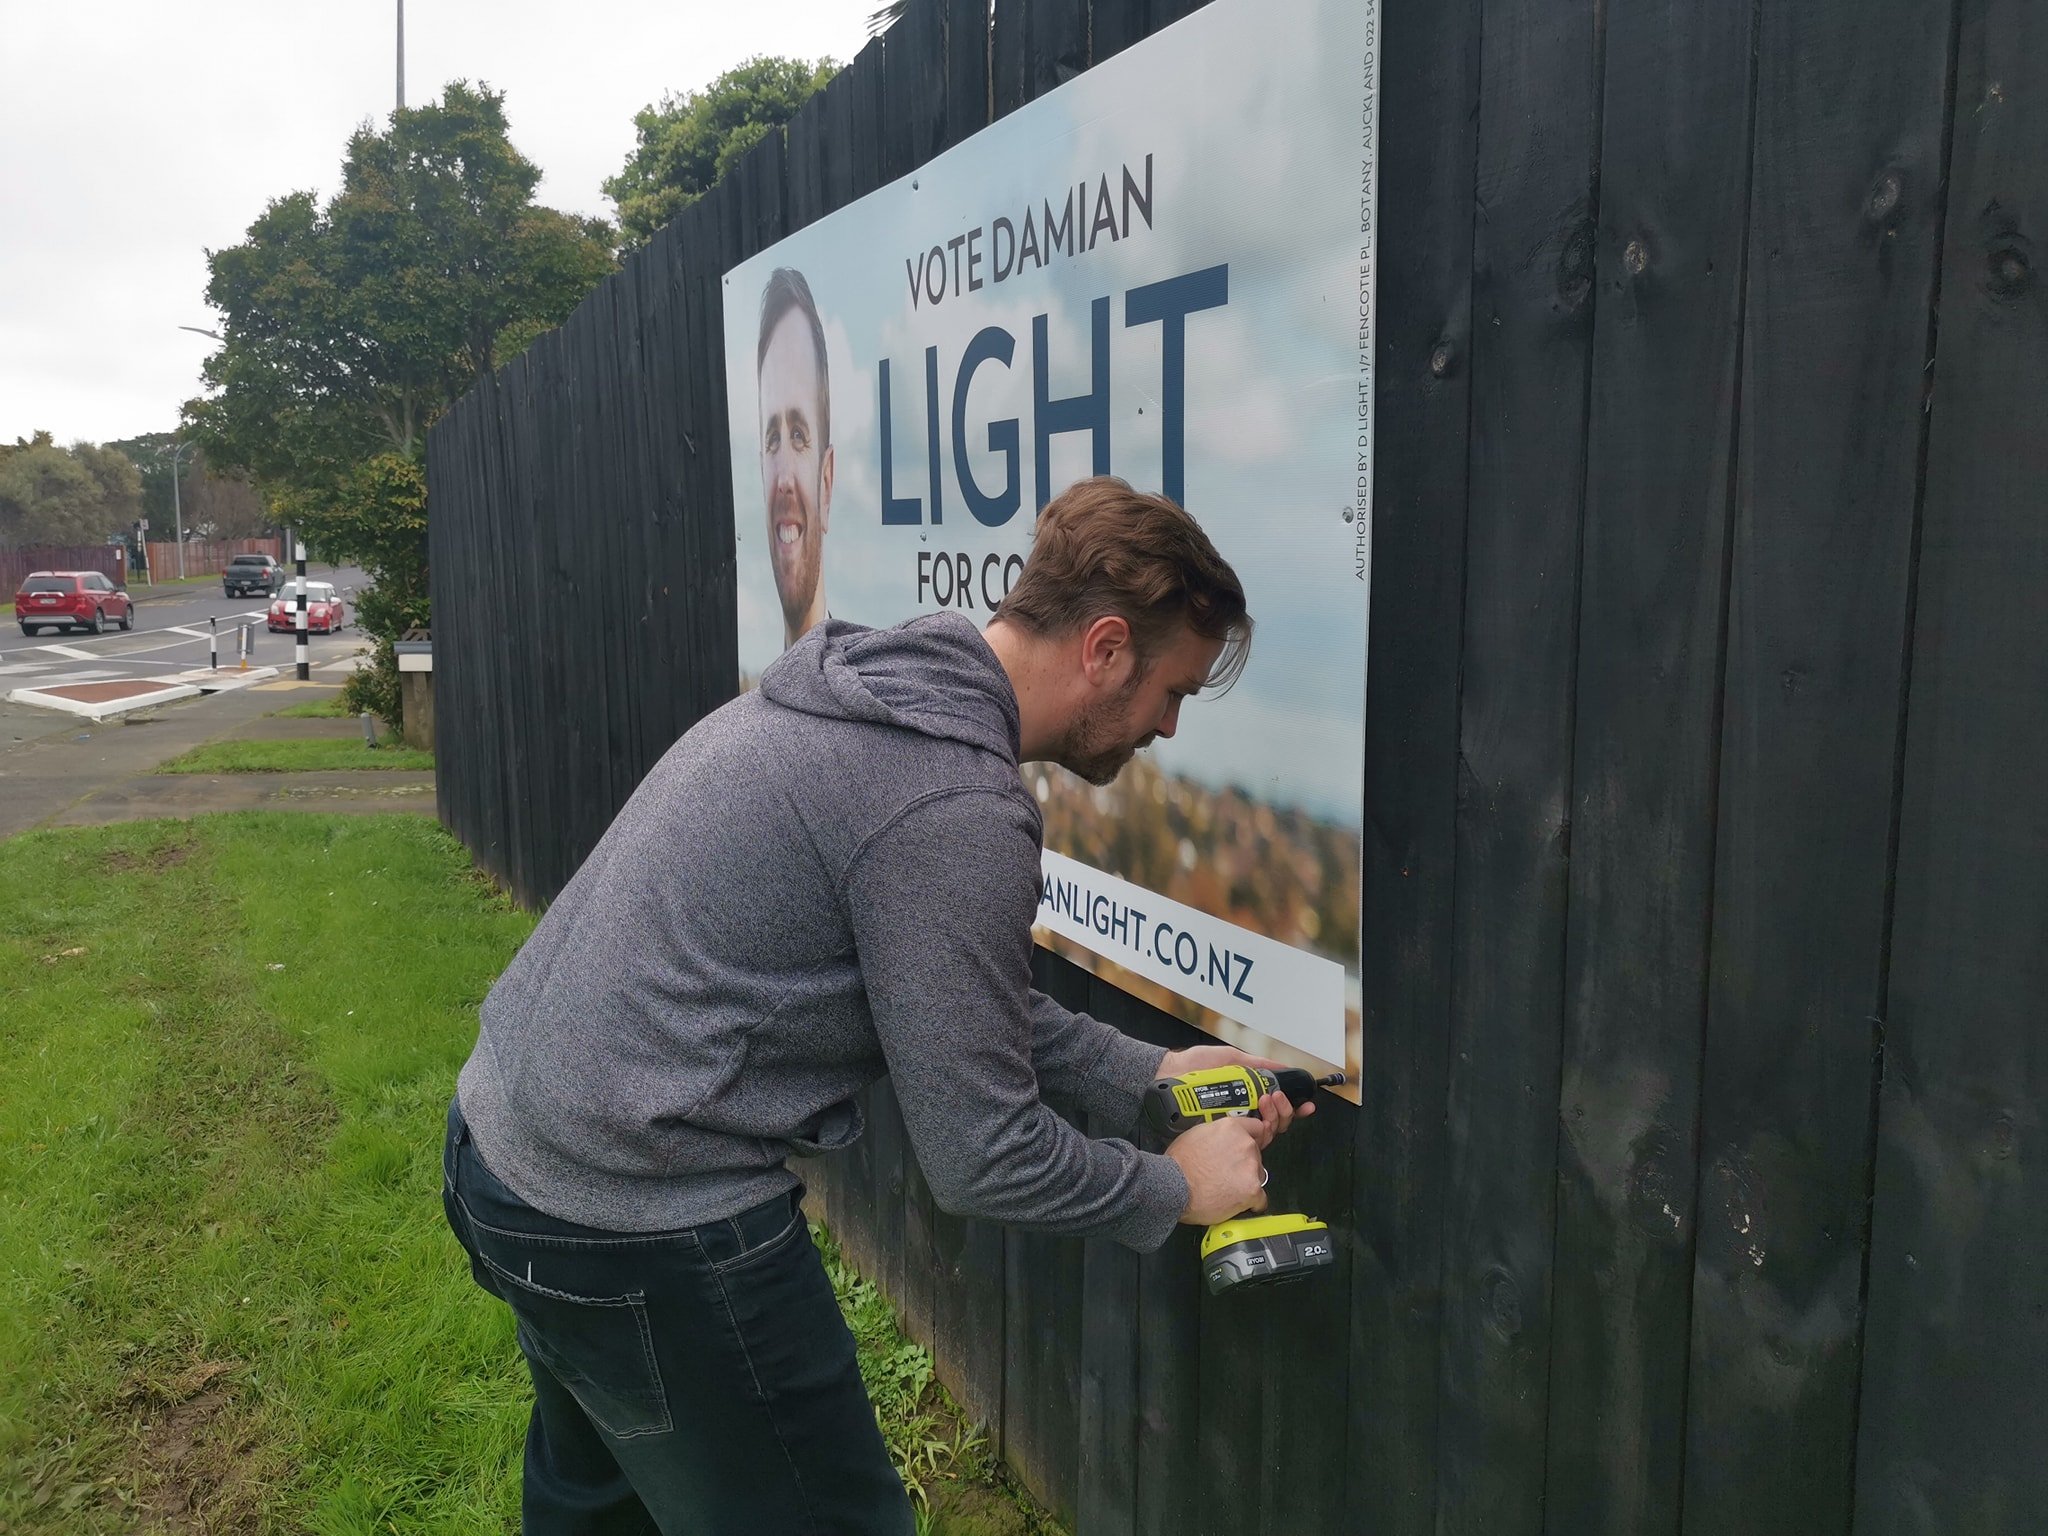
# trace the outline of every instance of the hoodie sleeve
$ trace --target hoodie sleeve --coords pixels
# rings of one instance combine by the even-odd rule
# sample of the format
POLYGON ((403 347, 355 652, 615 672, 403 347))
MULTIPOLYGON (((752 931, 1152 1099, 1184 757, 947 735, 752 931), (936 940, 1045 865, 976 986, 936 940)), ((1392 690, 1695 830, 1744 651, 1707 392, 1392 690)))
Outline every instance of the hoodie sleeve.
MULTIPOLYGON (((946 1212, 1066 1234, 1107 1236, 1143 1252, 1163 1245, 1187 1205, 1188 1188, 1176 1163, 1118 1140, 1093 1140, 1042 1103, 1034 1058, 1042 1003, 1030 981, 1031 933, 1038 897, 1038 845, 1025 808, 994 788, 936 790, 913 803, 858 847, 843 879, 863 982, 906 1127, 937 1204, 946 1212)), ((1115 1082, 1127 1067, 1110 1056, 1114 1043, 1091 1033, 1108 1027, 1061 1010, 1048 1019, 1047 1064, 1093 1108, 1118 1113, 1127 1094, 1131 1119, 1144 1070, 1126 1086, 1115 1082)))
POLYGON ((1033 1061, 1041 1087, 1078 1098, 1083 1108, 1109 1125, 1128 1130, 1136 1124, 1145 1087, 1153 1081, 1166 1049, 1133 1038, 1087 1014, 1071 1012, 1044 993, 1033 990, 1028 1001, 1034 1036, 1033 1061))

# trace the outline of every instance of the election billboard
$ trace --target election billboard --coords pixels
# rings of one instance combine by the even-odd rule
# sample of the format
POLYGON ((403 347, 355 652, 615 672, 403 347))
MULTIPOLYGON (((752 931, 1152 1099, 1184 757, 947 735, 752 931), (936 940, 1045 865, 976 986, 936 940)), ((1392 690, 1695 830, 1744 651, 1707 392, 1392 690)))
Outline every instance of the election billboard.
POLYGON ((1028 556, 1035 512, 1077 478, 1109 473, 1186 505, 1242 579, 1256 628, 1248 665, 1233 689, 1187 703, 1174 736, 1153 743, 1111 786, 1097 788, 1049 763, 1022 769, 1046 817, 1039 942, 1232 1043, 1303 1064, 1359 1071, 1361 826, 1371 511, 1378 13, 1372 0, 1220 0, 1016 111, 911 173, 768 248, 724 276, 723 300, 737 548, 739 655, 744 684, 824 616, 878 627, 948 608, 984 625, 1028 556))

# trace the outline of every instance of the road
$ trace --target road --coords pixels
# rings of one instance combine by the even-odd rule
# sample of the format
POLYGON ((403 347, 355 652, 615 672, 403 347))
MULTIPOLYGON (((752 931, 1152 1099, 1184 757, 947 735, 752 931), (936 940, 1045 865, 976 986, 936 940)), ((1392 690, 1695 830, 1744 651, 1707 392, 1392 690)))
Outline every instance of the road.
MULTIPOLYGON (((275 666, 289 675, 295 656, 294 635, 268 632, 262 623, 268 606, 262 598, 226 598, 217 581, 209 585, 153 592, 139 583, 129 590, 137 600, 134 630, 94 635, 48 631, 28 638, 11 626, 0 641, 0 701, 13 689, 62 683, 157 677, 208 665, 209 620, 217 620, 220 665, 233 668, 238 660, 235 625, 253 622, 251 665, 275 666)), ((345 674, 340 666, 368 643, 355 624, 352 603, 349 624, 336 636, 311 636, 309 650, 314 676, 336 682, 345 674)), ((0 702, 0 740, 20 740, 76 725, 70 718, 29 706, 0 702)), ((343 589, 368 587, 368 578, 359 568, 309 564, 309 581, 330 582, 343 589)))
MULTIPOLYGON (((122 633, 111 627, 102 636, 46 630, 31 638, 12 629, 0 643, 0 690, 65 681, 94 681, 117 677, 147 677, 206 665, 210 620, 217 620, 221 661, 228 666, 237 661, 235 625, 243 620, 255 624, 251 665, 289 665, 294 659, 294 636, 268 633, 263 624, 268 605, 263 598, 227 598, 217 584, 155 592, 139 584, 129 590, 137 600, 134 630, 122 633)), ((310 646, 315 666, 354 653, 363 640, 353 626, 353 607, 350 626, 334 637, 312 636, 310 646)), ((367 587, 367 576, 358 568, 309 566, 309 581, 334 583, 338 588, 367 587)))

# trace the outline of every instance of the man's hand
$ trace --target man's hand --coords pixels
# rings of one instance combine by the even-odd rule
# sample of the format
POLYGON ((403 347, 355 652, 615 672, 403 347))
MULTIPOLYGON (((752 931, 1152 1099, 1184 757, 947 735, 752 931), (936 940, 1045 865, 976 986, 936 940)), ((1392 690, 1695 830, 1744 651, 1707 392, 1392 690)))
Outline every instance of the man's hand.
MULTIPOLYGON (((1191 1047, 1183 1050, 1167 1052, 1157 1067, 1156 1077, 1162 1079, 1192 1071, 1238 1065, 1278 1070, 1287 1064, 1274 1060, 1252 1056, 1234 1047, 1216 1045, 1191 1047)), ((1312 1115, 1315 1109, 1313 1102, 1303 1106, 1297 1111, 1285 1094, 1276 1093, 1263 1096, 1258 1105, 1260 1116, 1273 1125, 1274 1134, 1285 1133, 1297 1113, 1303 1116, 1312 1115)))
POLYGON ((1266 1198, 1261 1154, 1276 1132, 1271 1118, 1263 1113, 1259 1116, 1234 1116, 1196 1126, 1174 1139, 1165 1153, 1179 1165, 1190 1189, 1188 1205, 1179 1220, 1184 1223, 1207 1226, 1246 1212, 1266 1209, 1266 1198))

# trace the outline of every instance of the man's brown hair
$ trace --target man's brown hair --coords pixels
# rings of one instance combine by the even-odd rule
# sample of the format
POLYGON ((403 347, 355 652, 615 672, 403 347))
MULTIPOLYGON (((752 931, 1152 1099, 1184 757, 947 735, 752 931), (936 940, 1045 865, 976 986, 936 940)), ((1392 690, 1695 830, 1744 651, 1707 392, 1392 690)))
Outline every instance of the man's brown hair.
POLYGON ((803 273, 792 268, 776 268, 763 288, 757 352, 757 379, 774 332, 784 318, 793 312, 801 316, 813 347, 819 384, 817 443, 821 449, 830 446, 830 388, 827 347, 816 303, 803 273))
POLYGON ((1226 690, 1244 670, 1253 628, 1241 582, 1190 514, 1164 496, 1139 492, 1122 479, 1105 476, 1077 481, 1038 514, 1030 555, 1017 581, 997 609, 996 616, 1044 638, 1069 635, 1108 615, 1120 616, 1130 624, 1139 663, 1147 666, 1172 640, 1182 622, 1203 638, 1225 643, 1205 686, 1226 690))

